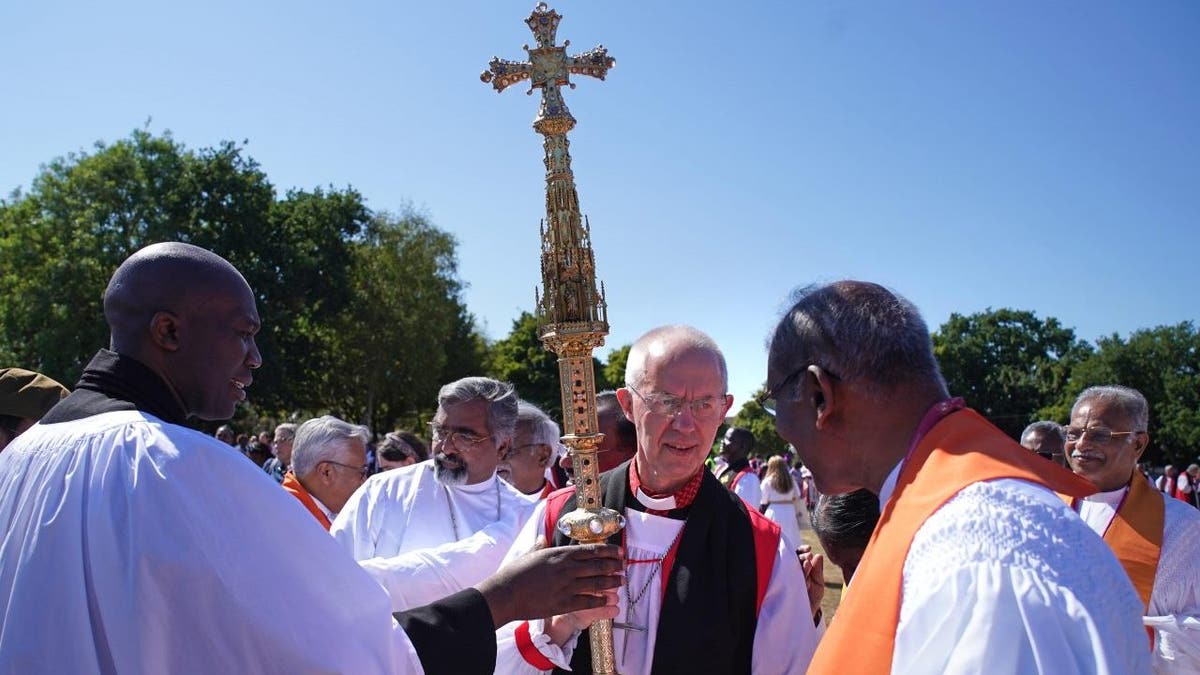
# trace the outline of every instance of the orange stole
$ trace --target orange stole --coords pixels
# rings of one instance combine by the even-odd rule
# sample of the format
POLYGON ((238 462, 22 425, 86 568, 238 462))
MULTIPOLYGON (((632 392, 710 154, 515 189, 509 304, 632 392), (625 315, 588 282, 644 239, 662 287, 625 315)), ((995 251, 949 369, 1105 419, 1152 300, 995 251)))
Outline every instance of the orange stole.
MULTIPOLYGON (((1143 603, 1145 609, 1144 614, 1149 615, 1149 606, 1160 556, 1164 529, 1165 507, 1162 494, 1153 488, 1135 468, 1128 493, 1103 536, 1104 541, 1110 546, 1129 578, 1143 603)), ((1153 649, 1153 628, 1146 628, 1153 649)), ((1076 499, 1066 499, 1074 508, 1076 499)))
POLYGON ((847 595, 817 650, 807 672, 820 674, 843 672, 847 664, 854 664, 855 673, 890 673, 900 612, 903 565, 916 532, 937 509, 967 486, 977 482, 1006 478, 1025 480, 1063 494, 1083 496, 1096 492, 1095 485, 1025 449, 969 408, 948 415, 930 429, 901 469, 895 490, 883 511, 853 580, 854 592, 847 595))
POLYGON ((324 513, 316 504, 313 498, 290 470, 285 475, 281 486, 288 492, 298 499, 307 509, 320 523, 327 532, 331 526, 331 521, 326 517, 324 513))

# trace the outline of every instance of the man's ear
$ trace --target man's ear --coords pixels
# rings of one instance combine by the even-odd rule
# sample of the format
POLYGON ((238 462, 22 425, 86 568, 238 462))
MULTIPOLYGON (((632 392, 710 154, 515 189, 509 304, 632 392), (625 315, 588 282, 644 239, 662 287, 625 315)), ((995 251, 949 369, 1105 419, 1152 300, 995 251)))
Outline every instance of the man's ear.
POLYGON ((625 418, 631 422, 635 421, 633 416, 632 407, 632 400, 633 396, 627 387, 621 387, 616 390, 616 396, 625 418))
POLYGON ((155 345, 166 351, 173 352, 181 347, 179 335, 180 323, 178 317, 172 313, 164 310, 155 313, 151 319, 150 324, 151 339, 155 345))
POLYGON ((504 441, 497 446, 497 460, 502 461, 508 449, 511 445, 511 439, 504 441))
POLYGON ((828 425, 839 403, 835 396, 832 377, 819 366, 814 364, 806 369, 804 386, 802 390, 802 395, 809 396, 816 414, 816 429, 823 430, 828 425))
POLYGON ((1135 442, 1137 444, 1135 451, 1135 457, 1139 460, 1149 444, 1150 436, 1145 432, 1137 434, 1135 442))

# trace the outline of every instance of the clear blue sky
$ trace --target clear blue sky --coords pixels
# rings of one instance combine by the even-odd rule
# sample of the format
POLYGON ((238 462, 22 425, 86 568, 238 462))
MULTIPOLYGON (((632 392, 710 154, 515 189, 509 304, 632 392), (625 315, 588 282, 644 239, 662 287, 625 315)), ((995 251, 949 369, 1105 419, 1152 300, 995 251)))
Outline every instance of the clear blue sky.
MULTIPOLYGON (((1200 4, 1190 0, 1127 2, 606 2, 552 2, 565 17, 558 33, 578 52, 603 42, 618 62, 606 83, 579 76, 566 101, 579 121, 571 146, 583 211, 591 217, 598 270, 608 289, 613 347, 660 323, 687 322, 710 332, 727 351, 737 407, 765 378, 764 340, 794 286, 853 276, 882 282, 913 299, 934 329, 952 313, 1011 306, 1059 318, 1085 339, 1197 318, 1200 180, 1200 4)), ((194 148, 242 138, 278 189, 354 186, 374 209, 394 210, 411 203, 457 237, 467 302, 492 338, 506 335, 515 316, 533 305, 543 193, 540 137, 529 128, 538 102, 518 86, 499 96, 477 78, 492 55, 518 59, 532 37, 523 23, 533 1, 427 2, 73 2, 45 0, 0 5, 0 61, 5 93, 0 110, 0 192, 27 186, 43 162, 102 140, 115 141, 147 121, 194 148)))

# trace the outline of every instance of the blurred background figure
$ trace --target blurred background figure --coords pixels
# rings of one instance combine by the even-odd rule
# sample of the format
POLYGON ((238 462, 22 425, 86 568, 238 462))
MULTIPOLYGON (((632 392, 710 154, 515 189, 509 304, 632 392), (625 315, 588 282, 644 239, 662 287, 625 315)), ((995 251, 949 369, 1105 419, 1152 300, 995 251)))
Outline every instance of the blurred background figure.
POLYGON ((1062 427, 1054 421, 1042 420, 1033 423, 1027 426, 1022 433, 1020 442, 1022 446, 1040 456, 1064 467, 1067 465, 1064 449, 1066 439, 1062 427))
POLYGON ((18 368, 0 368, 0 450, 39 420, 52 407, 70 392, 56 381, 39 373, 18 368))
POLYGON ((423 441, 414 434, 406 431, 396 431, 386 434, 384 438, 376 447, 377 461, 380 472, 386 471, 412 465, 428 459, 428 451, 423 441))
POLYGON ((236 447, 237 445, 237 439, 234 431, 231 426, 226 424, 219 427, 214 434, 215 438, 229 446, 236 447))
MULTIPOLYGON (((605 435, 600 445, 597 457, 598 469, 600 473, 610 470, 631 459, 637 451, 637 440, 635 426, 625 415, 620 406, 615 391, 607 390, 598 393, 596 397, 598 425, 599 431, 605 435)), ((564 452, 558 464, 566 472, 569 477, 573 477, 572 459, 569 453, 564 452)))
POLYGON ((804 543, 801 536, 801 530, 809 528, 808 514, 803 502, 799 487, 795 482, 789 472, 787 462, 782 456, 772 456, 767 463, 767 469, 761 489, 761 512, 780 526, 784 537, 792 549, 804 543))
POLYGON ((813 516, 812 524, 827 558, 841 569, 846 586, 850 583, 874 530, 880 514, 878 497, 867 489, 860 489, 853 492, 835 495, 823 495, 819 497, 813 516))
POLYGON ((548 468, 557 461, 561 451, 561 431, 558 424, 536 406, 523 400, 518 403, 518 415, 512 444, 504 451, 497 467, 497 474, 523 494, 534 499, 543 499, 557 487, 550 479, 548 468))
POLYGON ((296 431, 297 425, 290 423, 283 423, 276 427, 271 445, 271 450, 274 456, 267 460, 262 466, 265 472, 272 476, 278 483, 282 483, 286 472, 290 469, 293 443, 296 431))

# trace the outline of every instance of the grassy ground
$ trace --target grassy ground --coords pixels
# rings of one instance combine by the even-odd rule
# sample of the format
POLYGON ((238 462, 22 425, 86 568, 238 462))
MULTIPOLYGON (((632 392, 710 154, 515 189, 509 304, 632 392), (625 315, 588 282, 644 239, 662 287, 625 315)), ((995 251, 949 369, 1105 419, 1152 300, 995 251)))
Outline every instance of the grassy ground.
MULTIPOLYGON (((822 608, 826 623, 832 619, 836 612, 837 607, 840 601, 843 579, 840 569, 826 559, 824 566, 825 592, 822 602, 822 608)), ((805 543, 812 546, 813 550, 825 554, 813 530, 804 528, 801 533, 805 543)))

